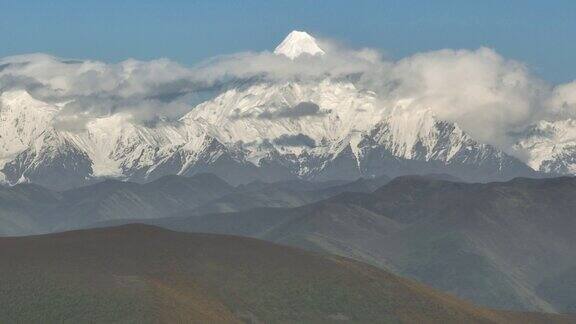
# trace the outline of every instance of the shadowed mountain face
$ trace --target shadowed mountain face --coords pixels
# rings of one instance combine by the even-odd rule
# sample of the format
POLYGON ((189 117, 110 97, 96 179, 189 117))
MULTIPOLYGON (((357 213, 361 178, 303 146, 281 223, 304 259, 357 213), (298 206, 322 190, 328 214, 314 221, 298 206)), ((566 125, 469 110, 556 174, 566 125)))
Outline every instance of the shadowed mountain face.
POLYGON ((210 174, 200 174, 193 177, 167 176, 146 184, 140 184, 110 180, 88 186, 61 192, 52 191, 39 186, 26 184, 0 188, 0 226, 0 235, 25 235, 58 231, 85 226, 100 221, 112 220, 120 218, 141 218, 145 219, 163 217, 179 211, 194 208, 233 192, 234 188, 219 178, 210 174))
POLYGON ((261 207, 297 207, 331 197, 346 191, 363 192, 371 192, 390 180, 385 176, 348 182, 311 182, 299 180, 272 183, 256 182, 234 187, 212 174, 198 174, 191 177, 169 175, 145 184, 109 180, 83 187, 62 192, 53 191, 37 185, 29 184, 22 184, 12 187, 0 187, 0 236, 37 234, 81 228, 100 222, 122 219, 153 219, 165 217, 187 210, 193 210, 194 214, 241 211, 261 207))
POLYGON ((576 216, 576 178, 539 179, 516 179, 505 183, 470 184, 412 176, 398 178, 372 193, 344 193, 335 197, 297 208, 261 208, 240 212, 188 216, 182 212, 179 217, 155 220, 150 223, 169 228, 195 232, 227 233, 250 236, 290 245, 347 256, 395 271, 480 304, 502 308, 554 311, 568 311, 572 309, 572 292, 576 287, 570 275, 576 265, 576 216))
POLYGON ((541 180, 517 179, 506 183, 478 184, 466 184, 432 181, 419 178, 402 178, 375 192, 371 198, 359 204, 371 210, 389 217, 406 225, 404 229, 388 237, 384 243, 388 247, 384 252, 386 257, 400 272, 472 300, 486 304, 509 308, 534 308, 548 310, 569 311, 562 303, 545 294, 538 293, 537 287, 545 280, 575 266, 576 254, 576 219, 574 211, 576 207, 576 178, 562 178, 541 180))
POLYGON ((335 196, 344 192, 357 192, 368 193, 374 191, 391 180, 386 176, 371 178, 360 178, 354 181, 341 183, 333 181, 325 182, 312 182, 296 180, 272 183, 267 183, 257 182, 243 186, 238 186, 234 192, 221 198, 207 203, 193 210, 194 214, 203 214, 225 212, 245 211, 256 208, 275 207, 280 207, 284 208, 301 206, 312 203, 335 196))
POLYGON ((0 263, 0 321, 5 322, 150 322, 243 322, 258 323, 287 322, 314 323, 353 322, 414 323, 418 322, 441 323, 568 323, 574 319, 567 316, 501 312, 477 307, 409 280, 403 279, 377 268, 347 259, 316 254, 252 239, 208 234, 185 234, 142 225, 130 225, 114 228, 86 230, 41 236, 0 239, 0 258, 12 261, 0 263))

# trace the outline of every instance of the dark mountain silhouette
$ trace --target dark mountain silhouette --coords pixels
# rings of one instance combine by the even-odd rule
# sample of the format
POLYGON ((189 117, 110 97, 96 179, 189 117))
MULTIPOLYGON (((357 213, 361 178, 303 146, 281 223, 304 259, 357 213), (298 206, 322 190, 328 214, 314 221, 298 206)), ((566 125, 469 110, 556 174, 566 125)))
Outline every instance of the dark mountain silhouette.
POLYGON ((212 174, 199 174, 192 177, 166 176, 146 184, 108 180, 91 185, 62 192, 53 191, 36 185, 27 184, 0 188, 0 226, 0 235, 26 235, 59 231, 86 226, 95 222, 126 218, 146 219, 164 217, 173 213, 194 208, 235 191, 234 187, 212 174))
POLYGON ((273 183, 257 182, 234 187, 212 174, 197 174, 191 177, 168 175, 151 182, 143 184, 113 180, 109 180, 82 187, 61 192, 55 191, 33 184, 20 184, 13 187, 0 187, 0 236, 40 234, 86 227, 95 223, 120 219, 153 219, 167 217, 179 212, 199 214, 240 211, 261 207, 296 207, 322 200, 346 191, 370 192, 390 180, 386 177, 359 179, 350 183, 341 181, 313 182, 301 180, 292 180, 273 183))

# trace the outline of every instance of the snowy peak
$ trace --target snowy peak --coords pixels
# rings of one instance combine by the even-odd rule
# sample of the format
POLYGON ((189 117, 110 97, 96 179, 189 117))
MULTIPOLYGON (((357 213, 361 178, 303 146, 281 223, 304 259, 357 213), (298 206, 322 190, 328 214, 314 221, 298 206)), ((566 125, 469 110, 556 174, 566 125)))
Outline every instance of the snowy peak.
POLYGON ((180 120, 161 123, 152 127, 131 123, 119 114, 91 120, 82 131, 71 132, 54 128, 52 122, 61 105, 36 100, 25 91, 8 91, 0 94, 0 182, 15 183, 29 181, 59 189, 75 187, 106 177, 145 182, 169 174, 191 175, 202 172, 213 172, 234 185, 253 180, 272 181, 300 178, 312 180, 356 179, 361 176, 370 177, 385 174, 392 176, 418 172, 451 174, 470 181, 505 179, 514 176, 528 176, 531 172, 526 166, 491 147, 475 142, 454 124, 438 120, 429 110, 411 111, 396 110, 393 114, 379 101, 374 93, 362 90, 349 81, 325 79, 310 81, 255 82, 231 88, 193 108, 180 120))
POLYGON ((576 174, 576 119, 569 118, 564 120, 550 121, 541 121, 536 124, 529 127, 522 133, 515 147, 519 151, 527 154, 527 164, 535 169, 546 173, 559 174, 576 174))
POLYGON ((302 31, 292 31, 282 42, 274 51, 275 54, 280 55, 284 55, 292 60, 298 57, 303 54, 313 55, 311 56, 322 55, 326 53, 316 44, 316 39, 307 33, 302 31))

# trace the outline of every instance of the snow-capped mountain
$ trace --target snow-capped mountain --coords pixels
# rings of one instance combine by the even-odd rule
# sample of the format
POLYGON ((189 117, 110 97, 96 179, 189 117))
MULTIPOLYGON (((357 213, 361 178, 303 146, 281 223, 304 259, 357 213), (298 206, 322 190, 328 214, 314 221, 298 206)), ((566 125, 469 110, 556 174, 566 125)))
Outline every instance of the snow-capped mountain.
POLYGON ((552 121, 542 121, 530 127, 522 133, 520 139, 516 145, 517 150, 526 152, 528 165, 535 169, 546 173, 561 174, 576 174, 576 120, 569 118, 564 120, 552 121))
POLYGON ((303 54, 314 56, 318 55, 319 56, 326 54, 318 45, 314 37, 305 32, 299 31, 292 31, 284 40, 280 45, 279 44, 273 52, 278 55, 283 55, 293 60, 303 54))
MULTIPOLYGON (((258 179, 268 181, 299 177, 312 180, 351 179, 362 176, 395 175, 418 173, 450 173, 464 179, 481 181, 533 175, 534 171, 525 164, 490 145, 479 143, 464 132, 457 124, 438 119, 430 110, 411 111, 403 105, 410 99, 399 100, 392 105, 385 106, 373 92, 363 90, 346 78, 336 79, 327 77, 317 80, 301 80, 281 81, 253 80, 224 86, 219 93, 198 105, 189 107, 189 112, 178 120, 160 121, 152 125, 135 122, 121 114, 112 114, 92 119, 81 129, 72 131, 54 128, 54 121, 64 104, 42 102, 23 90, 4 91, 0 98, 0 177, 11 184, 27 180, 57 188, 68 188, 106 177, 146 181, 168 174, 189 175, 200 172, 212 172, 232 183, 243 183, 258 179)), ((292 32, 274 51, 294 60, 303 54, 320 57, 326 55, 311 36, 303 32, 292 32)))

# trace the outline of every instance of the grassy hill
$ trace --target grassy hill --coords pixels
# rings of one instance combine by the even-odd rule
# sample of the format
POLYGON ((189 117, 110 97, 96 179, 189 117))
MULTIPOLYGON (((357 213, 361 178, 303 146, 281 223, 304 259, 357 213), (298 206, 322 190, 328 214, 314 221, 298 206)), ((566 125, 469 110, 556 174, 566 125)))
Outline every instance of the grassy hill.
POLYGON ((39 236, 0 239, 0 259, 11 261, 0 263, 0 322, 55 322, 66 323, 89 322, 177 322, 276 323, 280 322, 317 323, 352 322, 379 323, 566 323, 576 319, 565 316, 523 313, 501 312, 477 307, 435 290, 368 265, 338 257, 317 254, 253 239, 209 234, 186 234, 144 225, 127 225, 121 227, 86 230, 39 236))

